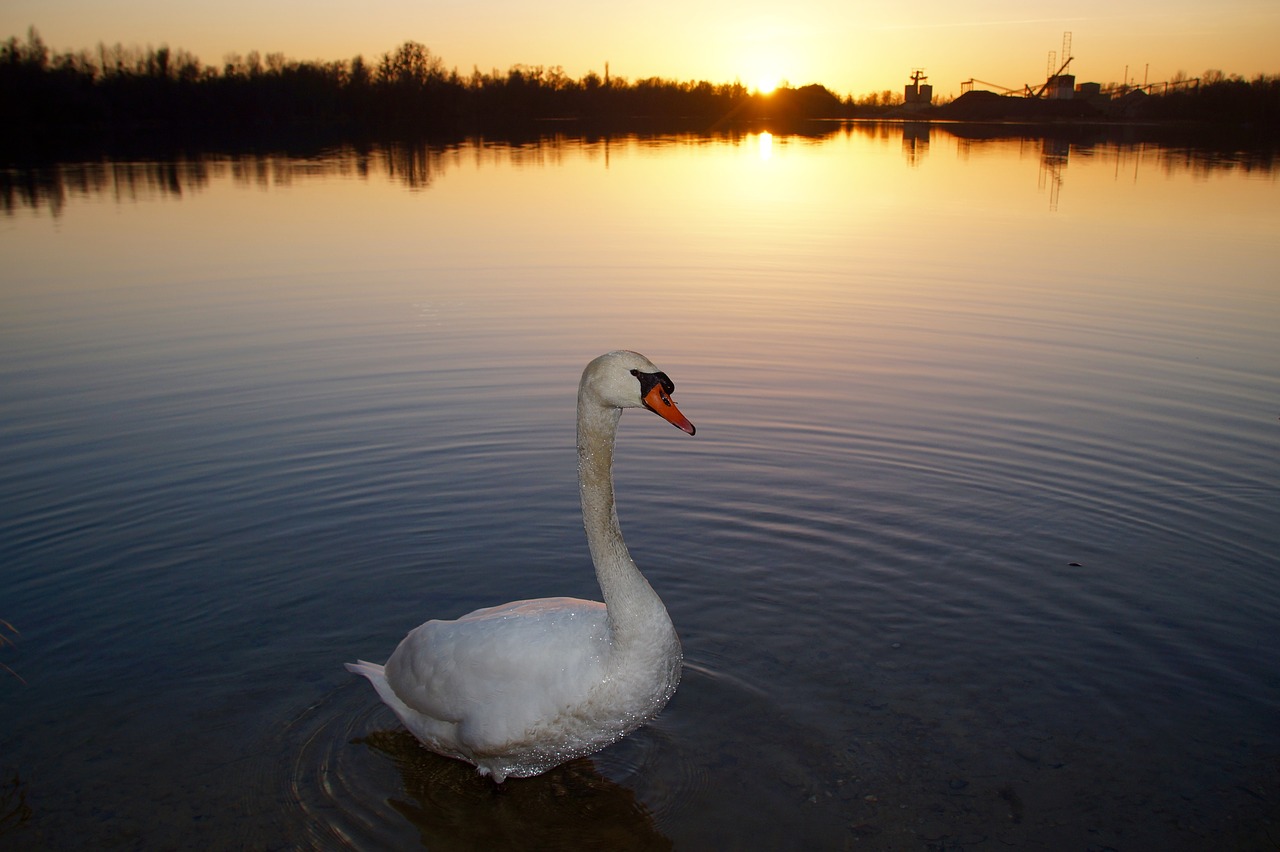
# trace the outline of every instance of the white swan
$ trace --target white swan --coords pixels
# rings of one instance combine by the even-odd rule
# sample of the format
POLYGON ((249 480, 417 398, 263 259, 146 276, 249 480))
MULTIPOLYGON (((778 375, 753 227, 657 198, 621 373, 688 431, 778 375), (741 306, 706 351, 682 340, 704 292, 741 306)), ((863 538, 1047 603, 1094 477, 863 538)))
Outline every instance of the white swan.
POLYGON ((469 762, 496 781, 539 774, 569 759, 590 754, 618 740, 657 714, 675 691, 681 674, 682 649, 665 607, 633 562, 620 532, 614 501, 612 463, 615 434, 623 408, 647 408, 692 436, 696 430, 669 398, 675 385, 642 354, 618 350, 591 360, 581 376, 577 406, 578 473, 584 525, 604 603, 568 598, 526 600, 478 610, 453 621, 430 620, 408 634, 384 666, 362 661, 345 667, 366 677, 407 728, 432 751, 469 762))

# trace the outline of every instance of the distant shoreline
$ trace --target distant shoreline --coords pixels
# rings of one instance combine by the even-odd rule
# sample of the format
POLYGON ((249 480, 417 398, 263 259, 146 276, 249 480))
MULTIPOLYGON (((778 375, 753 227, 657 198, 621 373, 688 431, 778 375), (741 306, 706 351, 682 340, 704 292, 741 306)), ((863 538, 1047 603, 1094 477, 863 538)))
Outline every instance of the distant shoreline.
POLYGON ((278 54, 229 57, 222 67, 207 66, 183 51, 98 46, 95 52, 52 54, 33 29, 24 43, 15 37, 0 43, 0 102, 5 103, 5 121, 0 129, 0 154, 9 160, 48 156, 59 150, 82 150, 143 143, 174 146, 277 144, 281 138, 375 139, 389 137, 456 140, 478 135, 518 138, 537 137, 553 126, 589 134, 740 132, 743 127, 806 134, 805 123, 842 120, 1016 123, 1041 127, 1096 124, 1168 126, 1203 133, 1236 134, 1256 145, 1280 140, 1280 77, 1208 77, 1196 86, 1153 96, 1132 89, 1115 98, 1070 93, 1063 99, 1009 97, 975 90, 940 105, 906 105, 891 91, 863 99, 839 96, 818 84, 761 93, 741 85, 652 78, 629 80, 590 73, 575 81, 558 68, 516 66, 505 72, 458 74, 422 45, 409 41, 371 63, 360 57, 336 62, 294 62, 278 54))

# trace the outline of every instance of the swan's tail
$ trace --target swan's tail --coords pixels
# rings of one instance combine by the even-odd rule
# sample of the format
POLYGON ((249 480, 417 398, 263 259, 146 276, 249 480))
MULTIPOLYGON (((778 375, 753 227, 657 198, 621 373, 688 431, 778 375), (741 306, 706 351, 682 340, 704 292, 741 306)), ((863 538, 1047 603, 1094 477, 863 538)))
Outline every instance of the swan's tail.
POLYGON ((385 682, 384 666, 361 660, 355 663, 348 663, 344 664, 346 669, 355 674, 361 675, 376 683, 377 678, 385 682))
POLYGON ((361 660, 355 663, 346 663, 345 667, 351 672, 367 678, 385 705, 391 709, 406 727, 420 739, 427 743, 426 735, 422 726, 423 716, 405 704, 388 682, 385 675, 384 666, 361 660))

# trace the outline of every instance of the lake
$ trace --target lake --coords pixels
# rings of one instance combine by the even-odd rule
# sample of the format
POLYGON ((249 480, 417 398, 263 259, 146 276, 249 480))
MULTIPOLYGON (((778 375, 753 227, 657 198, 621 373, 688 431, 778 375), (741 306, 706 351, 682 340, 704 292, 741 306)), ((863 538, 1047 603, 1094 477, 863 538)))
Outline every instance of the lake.
POLYGON ((566 127, 529 140, 105 158, 4 169, 0 191, 0 679, 0 845, 16 849, 544 848, 549 849, 1275 849, 1280 833, 1280 176, 1272 154, 1141 139, 1126 131, 834 123, 807 132, 586 136, 566 127), (699 431, 691 438, 641 411, 623 417, 615 469, 622 530, 682 637, 687 665, 679 691, 657 720, 602 753, 499 788, 466 766, 421 750, 345 661, 382 659, 419 622, 525 597, 598 595, 579 515, 574 444, 575 385, 588 359, 618 347, 642 351, 676 382, 675 399, 699 431))

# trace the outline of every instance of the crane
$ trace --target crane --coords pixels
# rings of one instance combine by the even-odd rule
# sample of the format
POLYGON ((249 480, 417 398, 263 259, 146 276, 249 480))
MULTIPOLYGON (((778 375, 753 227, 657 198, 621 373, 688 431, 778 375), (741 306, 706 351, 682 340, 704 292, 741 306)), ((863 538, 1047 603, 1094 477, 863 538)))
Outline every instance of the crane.
POLYGON ((1023 89, 1012 89, 989 82, 972 78, 960 84, 962 94, 972 91, 975 83, 992 89, 998 90, 1002 95, 1017 95, 1021 96, 1029 92, 1029 85, 1023 89))
POLYGON ((1049 51, 1046 72, 1046 80, 1035 90, 1029 83, 1020 88, 1011 88, 973 78, 961 83, 961 94, 972 91, 976 84, 992 89, 1005 96, 1019 96, 1029 98, 1041 98, 1049 87, 1067 68, 1074 58, 1070 54, 1072 33, 1068 31, 1064 33, 1061 56, 1065 59, 1054 70, 1058 54, 1054 51, 1049 51))
POLYGON ((1071 40, 1071 31, 1064 32, 1062 51, 1061 56, 1065 58, 1056 71, 1052 70, 1056 54, 1050 50, 1047 70, 1048 74, 1045 81, 1034 94, 1030 93, 1030 86, 1027 87, 1029 97, 1040 98, 1052 82, 1064 72, 1074 57, 1070 56, 1071 40))
POLYGON ((1073 58, 1069 56, 1054 73, 1048 77, 1044 83, 1034 93, 1030 93, 1030 85, 1026 87, 1029 93, 1027 96, 1037 98, 1041 97, 1052 81, 1064 72, 1073 58))

